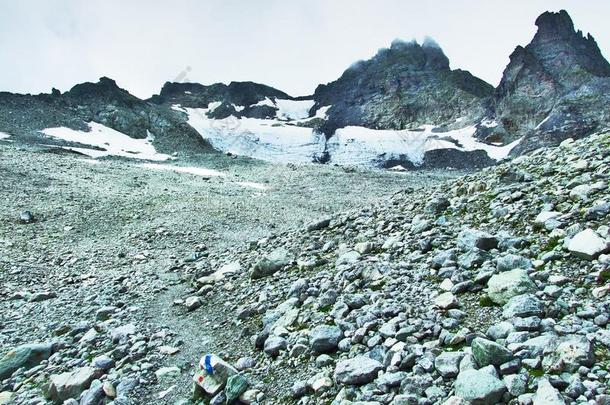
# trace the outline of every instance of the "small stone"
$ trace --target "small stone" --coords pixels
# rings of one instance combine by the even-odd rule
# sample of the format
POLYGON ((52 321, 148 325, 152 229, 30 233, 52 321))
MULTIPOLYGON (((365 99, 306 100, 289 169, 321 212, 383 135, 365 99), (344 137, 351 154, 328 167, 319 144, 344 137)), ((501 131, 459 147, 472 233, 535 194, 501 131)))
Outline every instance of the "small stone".
POLYGON ((460 352, 443 352, 435 359, 434 364, 436 370, 440 373, 443 378, 452 378, 458 375, 459 371, 459 366, 460 362, 464 356, 464 353, 460 352))
POLYGON ((186 298, 184 305, 188 311, 193 311, 198 308, 202 305, 202 301, 200 297, 196 296, 193 296, 186 298))
POLYGON ((21 223, 26 224, 32 223, 35 222, 35 218, 32 212, 26 210, 21 212, 19 218, 21 223))
POLYGON ((271 336, 266 339, 264 346, 264 352, 268 355, 272 357, 277 357, 281 351, 286 350, 288 346, 287 340, 281 337, 277 336, 271 336))
POLYGON ((253 279, 258 279, 269 276, 291 263, 288 252, 285 248, 279 247, 255 264, 250 273, 250 277, 253 279))

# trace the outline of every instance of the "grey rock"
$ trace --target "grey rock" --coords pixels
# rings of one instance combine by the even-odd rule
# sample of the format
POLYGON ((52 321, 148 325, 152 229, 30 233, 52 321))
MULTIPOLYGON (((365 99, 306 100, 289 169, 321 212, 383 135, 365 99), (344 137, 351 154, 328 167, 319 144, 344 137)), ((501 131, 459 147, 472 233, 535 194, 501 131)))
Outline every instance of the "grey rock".
POLYGON ((92 367, 83 367, 61 374, 51 375, 47 395, 56 403, 61 403, 66 400, 72 398, 78 398, 81 393, 87 389, 88 389, 93 380, 100 376, 100 372, 92 367))
POLYGON ((336 350, 339 342, 344 337, 341 329, 336 326, 324 325, 320 325, 313 329, 310 334, 311 349, 318 353, 329 353, 336 350))
POLYGON ((522 294, 511 298, 503 307, 503 315, 505 318, 539 316, 542 316, 544 312, 544 306, 540 300, 535 296, 531 294, 522 294))
POLYGON ((271 336, 266 339, 264 346, 264 352, 268 355, 272 357, 277 357, 281 351, 286 350, 288 346, 287 340, 281 337, 277 336, 271 336))
POLYGON ((565 402, 558 390, 553 387, 547 379, 541 379, 538 383, 538 387, 535 396, 533 400, 533 405, 561 405, 565 404, 565 402))
POLYGON ((21 368, 29 369, 39 364, 40 362, 49 358, 53 352, 54 346, 49 343, 38 343, 34 344, 28 344, 20 346, 8 352, 0 361, 0 380, 8 378, 17 370, 21 368))
POLYGON ((599 236, 596 232, 591 229, 586 229, 573 236, 568 245, 568 250, 575 256, 588 260, 596 259, 601 254, 610 251, 610 242, 599 236))
POLYGON ((487 339, 480 338, 476 338, 471 342, 472 353, 478 365, 482 367, 489 365, 493 365, 498 366, 512 360, 513 356, 512 352, 505 347, 487 339))
POLYGON ((471 229, 467 229, 459 232, 457 244, 459 248, 465 252, 469 251, 475 248, 486 251, 493 249, 497 247, 499 242, 497 238, 485 232, 477 230, 471 229))
POLYGON ((291 263, 291 259, 288 254, 288 252, 284 247, 279 247, 256 263, 251 270, 250 275, 251 279, 258 279, 269 276, 291 263))
POLYGON ((493 275, 488 282, 488 294, 491 300, 499 304, 505 304, 513 297, 519 295, 536 291, 537 287, 530 278, 525 270, 519 269, 508 271, 493 275))
POLYGON ((459 373, 455 382, 454 387, 456 395, 474 405, 495 405, 499 403, 503 395, 506 391, 506 387, 503 382, 493 375, 483 370, 468 369, 459 373))
POLYGON ((436 370, 440 373, 442 377, 447 378, 452 378, 458 375, 459 371, 459 366, 461 361, 465 354, 461 352, 443 352, 435 359, 434 364, 436 370))
POLYGON ((350 359, 339 361, 336 366, 334 374, 334 379, 339 383, 349 385, 361 385, 366 384, 372 381, 377 377, 377 373, 384 368, 380 362, 369 357, 360 355, 350 359))

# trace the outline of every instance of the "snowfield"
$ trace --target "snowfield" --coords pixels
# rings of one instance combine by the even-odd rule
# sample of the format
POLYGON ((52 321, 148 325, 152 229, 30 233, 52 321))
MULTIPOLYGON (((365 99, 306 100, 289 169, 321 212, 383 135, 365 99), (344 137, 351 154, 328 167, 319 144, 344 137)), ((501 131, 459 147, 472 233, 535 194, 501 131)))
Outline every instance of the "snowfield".
POLYGON ((65 147, 65 149, 73 150, 95 158, 107 156, 119 156, 131 158, 160 161, 164 161, 171 158, 169 155, 158 153, 152 144, 152 135, 145 139, 134 139, 125 134, 95 122, 87 123, 91 130, 87 132, 64 127, 48 128, 41 131, 44 134, 50 137, 61 139, 68 142, 72 142, 96 147, 101 149, 93 149, 78 147, 65 147))
MULTIPOLYGON (((326 151, 330 156, 330 163, 344 165, 378 166, 380 161, 404 157, 416 166, 423 164, 426 151, 440 149, 453 149, 463 151, 483 150, 494 160, 504 159, 520 140, 504 146, 481 143, 473 136, 477 128, 472 126, 446 132, 433 132, 434 125, 424 126, 418 130, 378 130, 352 126, 339 129, 328 141, 323 134, 316 133, 310 128, 291 125, 279 119, 258 119, 230 117, 222 120, 209 119, 206 114, 210 109, 200 109, 182 108, 188 115, 188 123, 194 128, 217 150, 273 162, 294 163, 303 163, 315 161, 326 151)), ((289 107, 283 104, 284 116, 290 115, 295 119, 295 123, 306 122, 312 118, 301 118, 311 107, 308 102, 299 101, 289 107)), ((317 110, 316 117, 325 118, 330 105, 317 110)), ((278 100, 278 105, 282 104, 285 100, 278 100)))

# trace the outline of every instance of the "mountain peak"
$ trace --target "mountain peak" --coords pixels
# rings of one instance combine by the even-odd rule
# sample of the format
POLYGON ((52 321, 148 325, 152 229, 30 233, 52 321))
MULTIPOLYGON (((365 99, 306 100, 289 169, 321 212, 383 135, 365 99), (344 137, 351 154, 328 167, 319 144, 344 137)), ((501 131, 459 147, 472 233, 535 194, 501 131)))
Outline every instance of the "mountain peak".
POLYGON ((553 39, 556 38, 568 38, 575 34, 574 25, 572 20, 566 10, 561 10, 558 12, 545 12, 536 19, 535 24, 538 28, 537 37, 553 39))

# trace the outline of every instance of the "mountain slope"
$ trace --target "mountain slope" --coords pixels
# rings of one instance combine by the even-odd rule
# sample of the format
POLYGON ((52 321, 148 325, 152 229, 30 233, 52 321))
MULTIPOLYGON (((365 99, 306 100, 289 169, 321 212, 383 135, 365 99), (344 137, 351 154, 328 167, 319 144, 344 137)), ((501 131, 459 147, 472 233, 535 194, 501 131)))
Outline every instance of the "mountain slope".
POLYGON ((141 100, 122 89, 112 80, 103 77, 96 83, 84 83, 76 85, 69 91, 63 94, 55 89, 51 94, 29 95, 19 95, 8 93, 0 93, 0 130, 34 142, 52 143, 55 141, 41 135, 41 131, 50 128, 64 127, 79 131, 88 132, 90 128, 89 122, 97 123, 135 139, 154 138, 153 143, 160 150, 171 153, 176 152, 202 152, 211 151, 209 145, 200 137, 198 133, 185 122, 181 114, 166 107, 141 100))
POLYGON ((575 31, 572 21, 566 10, 555 13, 551 12, 542 13, 536 21, 538 30, 531 42, 525 47, 518 46, 510 57, 510 62, 504 72, 503 77, 489 104, 489 121, 495 121, 496 126, 480 125, 478 137, 491 141, 511 142, 523 136, 523 140, 513 153, 518 154, 547 145, 555 145, 568 137, 581 137, 605 128, 610 122, 610 111, 607 106, 610 101, 610 65, 602 55, 593 37, 589 33, 585 38, 581 31, 575 31))

